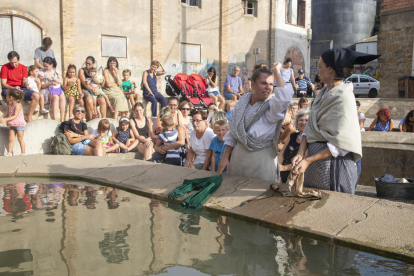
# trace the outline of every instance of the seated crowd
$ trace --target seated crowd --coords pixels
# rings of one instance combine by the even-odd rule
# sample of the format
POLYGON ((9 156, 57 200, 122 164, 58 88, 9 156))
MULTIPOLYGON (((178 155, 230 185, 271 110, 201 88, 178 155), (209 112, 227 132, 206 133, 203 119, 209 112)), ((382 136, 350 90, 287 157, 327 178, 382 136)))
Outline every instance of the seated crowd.
MULTIPOLYGON (((75 154, 84 155, 104 156, 111 152, 140 152, 145 160, 193 168, 216 171, 225 147, 223 138, 227 131, 233 108, 243 94, 242 80, 239 76, 240 68, 236 66, 225 79, 222 96, 217 85, 218 79, 215 68, 209 68, 206 77, 208 96, 214 100, 206 110, 194 110, 191 102, 181 101, 175 97, 165 98, 157 89, 157 76, 167 73, 160 62, 155 60, 151 62, 150 68, 143 73, 142 80, 143 99, 151 103, 152 116, 156 117, 156 126, 154 132, 152 120, 144 116, 144 106, 141 102, 141 97, 136 90, 136 83, 130 80, 131 71, 127 69, 120 73, 118 60, 114 57, 109 58, 102 76, 96 68, 94 56, 87 56, 84 67, 78 70, 74 64, 69 65, 64 76, 59 72, 53 52, 51 38, 45 38, 35 53, 34 65, 27 67, 19 63, 20 57, 18 53, 13 51, 8 54, 9 63, 2 66, 1 73, 2 92, 0 99, 0 104, 8 104, 9 115, 0 119, 0 123, 6 122, 10 126, 8 156, 12 155, 13 144, 16 133, 22 150, 22 154, 26 154, 23 138, 26 121, 31 121, 33 113, 51 114, 53 119, 60 118, 61 126, 75 154), (85 121, 102 117, 96 130, 89 135, 85 121), (119 122, 117 129, 112 133, 107 117, 108 109, 119 122), (23 99, 30 102, 27 116, 23 116, 23 109, 21 103, 23 99), (69 120, 65 120, 66 100, 69 104, 69 120), (45 103, 50 103, 50 110, 45 109, 45 103), (158 110, 157 102, 162 106, 158 117, 158 110), (132 108, 130 112, 128 105, 128 100, 132 108)), ((296 155, 312 104, 306 97, 301 97, 298 103, 292 101, 288 108, 279 136, 279 148, 282 179, 286 179, 291 168, 291 159, 296 155)), ((312 83, 304 76, 304 71, 300 69, 299 76, 295 81, 290 65, 291 61, 287 60, 281 72, 283 77, 296 88, 298 96, 305 96, 308 92, 305 88, 312 83)), ((387 108, 381 108, 367 131, 393 131, 393 121, 387 108)), ((400 131, 413 132, 414 115, 412 110, 404 117, 399 126, 400 131)), ((360 103, 356 101, 360 130, 364 131, 365 115, 359 111, 360 103)), ((255 69, 266 68, 266 64, 258 64, 255 69)), ((311 88, 317 96, 317 88, 311 84, 311 88)))

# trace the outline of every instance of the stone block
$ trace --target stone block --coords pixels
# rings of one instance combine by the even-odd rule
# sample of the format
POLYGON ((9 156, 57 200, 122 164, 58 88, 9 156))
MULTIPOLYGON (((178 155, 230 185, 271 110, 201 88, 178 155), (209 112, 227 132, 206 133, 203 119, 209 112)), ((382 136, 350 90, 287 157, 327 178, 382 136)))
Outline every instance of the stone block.
POLYGON ((10 157, 2 156, 0 158, 1 167, 0 176, 4 177, 9 176, 9 177, 14 176, 19 168, 25 166, 23 162, 24 156, 18 155, 20 156, 14 156, 10 157))
POLYGON ((290 198, 290 201, 284 200, 282 205, 279 201, 275 202, 274 211, 262 219, 263 222, 268 223, 282 224, 288 227, 304 231, 312 230, 312 232, 321 234, 327 237, 334 237, 351 222, 365 219, 364 211, 374 204, 378 199, 355 196, 326 191, 323 191, 323 200, 311 201, 307 199, 290 198), (295 199, 299 203, 294 203, 295 199))
POLYGON ((16 176, 30 176, 34 175, 41 176, 57 176, 61 177, 64 176, 68 178, 82 176, 92 172, 92 171, 99 170, 114 163, 114 159, 110 158, 94 157, 90 156, 58 155, 28 155, 23 160, 23 166, 19 167, 16 176))
POLYGON ((405 254, 414 257, 414 231, 412 231, 414 224, 414 205, 384 200, 379 200, 369 208, 363 212, 364 216, 362 220, 356 221, 343 230, 337 237, 337 239, 351 241, 358 244, 362 244, 371 247, 394 252, 401 254, 405 254))

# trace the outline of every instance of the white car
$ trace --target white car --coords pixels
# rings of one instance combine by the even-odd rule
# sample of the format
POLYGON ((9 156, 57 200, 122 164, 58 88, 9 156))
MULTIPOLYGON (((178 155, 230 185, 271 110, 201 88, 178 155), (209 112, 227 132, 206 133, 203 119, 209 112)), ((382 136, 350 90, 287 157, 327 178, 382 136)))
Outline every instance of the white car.
POLYGON ((369 98, 373 98, 377 97, 380 87, 380 82, 377 80, 369 76, 363 75, 359 75, 355 74, 347 78, 345 82, 352 82, 354 87, 354 91, 355 97, 364 96, 368 96, 369 98))

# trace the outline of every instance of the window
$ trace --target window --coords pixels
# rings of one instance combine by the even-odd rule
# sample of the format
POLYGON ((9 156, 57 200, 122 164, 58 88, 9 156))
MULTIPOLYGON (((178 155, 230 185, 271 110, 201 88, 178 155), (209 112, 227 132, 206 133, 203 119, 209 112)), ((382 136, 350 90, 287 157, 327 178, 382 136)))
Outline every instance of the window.
POLYGON ((201 8, 201 0, 181 0, 181 3, 188 6, 192 6, 201 8))
POLYGON ((248 16, 252 16, 257 17, 257 0, 242 0, 241 5, 242 3, 242 11, 241 9, 242 14, 248 16))
POLYGON ((101 56, 104 57, 110 57, 112 56, 118 58, 127 58, 127 37, 113 36, 106 35, 102 35, 101 38, 101 56))
POLYGON ((354 77, 351 77, 347 80, 350 82, 354 83, 358 83, 358 77, 356 76, 352 76, 354 77))
POLYGON ((305 27, 306 9, 306 1, 304 0, 286 0, 286 23, 295 25, 305 27))
POLYGON ((15 51, 19 53, 20 57, 20 63, 27 66, 34 64, 34 53, 36 49, 41 46, 42 40, 42 30, 37 25, 26 19, 16 16, 0 16, 0 32, 2 35, 2 41, 0 44, 0 64, 4 64, 8 62, 7 55, 10 51, 15 51))
POLYGON ((182 62, 187 63, 201 63, 201 44, 195 44, 185 43, 181 43, 181 53, 182 59, 181 57, 182 62))
POLYGON ((360 82, 362 83, 366 82, 370 82, 368 78, 364 76, 360 76, 360 82))

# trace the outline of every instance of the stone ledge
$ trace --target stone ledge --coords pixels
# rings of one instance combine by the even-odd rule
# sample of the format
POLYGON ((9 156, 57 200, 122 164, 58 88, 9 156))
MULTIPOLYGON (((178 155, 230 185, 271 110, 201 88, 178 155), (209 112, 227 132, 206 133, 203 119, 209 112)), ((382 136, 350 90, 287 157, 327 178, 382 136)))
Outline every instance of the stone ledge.
MULTIPOLYGON (((414 231, 414 209, 413 205, 327 191, 323 191, 323 199, 318 201, 312 201, 305 199, 283 197, 278 194, 270 198, 251 202, 240 208, 240 203, 268 192, 269 182, 241 177, 224 176, 224 180, 221 186, 204 205, 205 210, 249 221, 256 224, 319 239, 389 257, 400 259, 414 264, 414 231), (291 210, 295 199, 304 203, 298 204, 291 210)), ((0 177, 39 177, 43 176, 84 181, 115 187, 148 197, 166 200, 169 193, 185 179, 191 179, 215 175, 211 172, 196 170, 123 158, 123 154, 113 158, 67 156, 34 155, 30 156, 0 157, 0 165, 2 169, 0 177)))
POLYGON ((389 132, 371 131, 364 131, 366 132, 361 132, 361 136, 362 142, 365 146, 365 143, 392 144, 399 144, 414 145, 414 133, 389 132))

